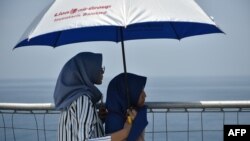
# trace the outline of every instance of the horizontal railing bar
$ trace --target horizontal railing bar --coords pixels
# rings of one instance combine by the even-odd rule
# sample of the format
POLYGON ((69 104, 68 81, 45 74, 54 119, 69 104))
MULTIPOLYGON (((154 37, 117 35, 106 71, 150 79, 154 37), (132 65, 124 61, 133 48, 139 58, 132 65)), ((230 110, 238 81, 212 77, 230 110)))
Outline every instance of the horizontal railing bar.
MULTIPOLYGON (((248 101, 208 101, 188 102, 146 102, 146 105, 148 105, 148 108, 151 109, 167 109, 172 108, 170 109, 177 108, 175 109, 188 108, 250 108, 250 100, 248 101)), ((53 103, 0 103, 0 109, 5 110, 54 110, 55 107, 53 103)))
POLYGON ((9 110, 54 110, 54 104, 52 103, 0 103, 0 109, 9 110))
MULTIPOLYGON (((28 128, 23 128, 13 127, 0 127, 0 129, 3 128, 2 129, 6 128, 4 129, 11 129, 24 130, 35 130, 44 131, 44 129, 28 128)), ((55 129, 46 129, 46 131, 52 131, 50 132, 54 131, 58 131, 55 129)))
POLYGON ((177 108, 177 109, 180 108, 249 108, 250 106, 250 101, 201 101, 197 102, 149 102, 145 104, 147 104, 149 108, 156 109, 177 108))
POLYGON ((206 130, 202 129, 204 130, 174 130, 170 131, 172 130, 162 131, 152 131, 154 132, 149 131, 145 131, 145 133, 160 133, 173 132, 203 132, 201 131, 208 132, 213 131, 218 132, 219 131, 223 131, 223 129, 219 130, 218 128, 218 130, 214 130, 210 129, 211 130, 206 130))

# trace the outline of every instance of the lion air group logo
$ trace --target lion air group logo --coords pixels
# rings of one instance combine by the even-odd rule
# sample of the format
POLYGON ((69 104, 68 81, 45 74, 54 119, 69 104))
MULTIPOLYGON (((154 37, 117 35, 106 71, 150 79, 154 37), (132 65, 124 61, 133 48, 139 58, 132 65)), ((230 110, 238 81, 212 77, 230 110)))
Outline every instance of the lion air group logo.
POLYGON ((75 14, 77 12, 77 8, 73 9, 70 11, 70 14, 75 14))
POLYGON ((101 6, 94 6, 79 8, 73 8, 69 10, 56 12, 54 15, 54 22, 70 19, 80 17, 87 16, 102 15, 106 15, 109 8, 110 10, 111 6, 112 5, 103 5, 101 6))

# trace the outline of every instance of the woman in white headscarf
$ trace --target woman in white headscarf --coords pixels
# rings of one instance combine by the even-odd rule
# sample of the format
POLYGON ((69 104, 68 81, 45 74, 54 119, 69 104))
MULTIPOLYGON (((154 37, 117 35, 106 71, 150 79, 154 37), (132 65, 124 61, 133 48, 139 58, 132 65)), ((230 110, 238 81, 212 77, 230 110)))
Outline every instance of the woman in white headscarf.
POLYGON ((54 97, 55 107, 57 110, 61 110, 61 112, 58 130, 58 141, 85 141, 91 138, 100 137, 104 136, 104 131, 102 123, 99 117, 97 112, 96 105, 101 98, 102 98, 102 94, 94 84, 102 84, 104 70, 102 67, 102 54, 93 53, 89 52, 83 52, 78 54, 72 58, 66 63, 61 71, 59 76, 57 82, 54 93, 54 97))

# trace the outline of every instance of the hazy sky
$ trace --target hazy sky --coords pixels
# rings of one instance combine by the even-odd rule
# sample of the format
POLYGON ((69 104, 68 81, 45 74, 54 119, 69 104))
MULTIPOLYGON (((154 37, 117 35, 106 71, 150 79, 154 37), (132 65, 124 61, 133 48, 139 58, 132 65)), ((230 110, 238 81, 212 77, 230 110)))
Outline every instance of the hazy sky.
MULTIPOLYGON (((125 41, 126 50, 127 66, 128 71, 148 76, 241 76, 250 75, 250 0, 197 0, 197 3, 206 11, 208 15, 213 16, 215 21, 226 34, 214 34, 198 36, 186 38, 180 41, 171 39, 161 39, 147 40, 125 41)), ((26 29, 43 8, 50 4, 54 0, 0 0, 0 79, 17 78, 56 78, 65 62, 70 58, 79 52, 83 51, 87 51, 103 53, 104 61, 103 63, 106 69, 105 76, 113 76, 123 71, 120 43, 108 42, 86 42, 63 46, 56 48, 45 46, 32 46, 20 48, 13 50, 13 48, 17 43, 26 29)))

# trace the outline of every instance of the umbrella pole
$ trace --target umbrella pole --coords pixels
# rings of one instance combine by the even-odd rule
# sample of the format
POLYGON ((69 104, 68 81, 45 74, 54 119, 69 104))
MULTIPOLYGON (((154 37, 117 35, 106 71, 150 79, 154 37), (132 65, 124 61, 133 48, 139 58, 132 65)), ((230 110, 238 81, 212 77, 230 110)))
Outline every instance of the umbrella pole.
POLYGON ((129 91, 128 84, 127 71, 126 64, 125 51, 124 44, 123 31, 123 27, 121 27, 120 30, 121 42, 122 50, 123 64, 124 71, 125 77, 125 81, 124 79, 125 83, 125 87, 126 91, 127 100, 129 107, 131 106, 130 103, 131 105, 130 100, 129 91))
MULTIPOLYGON (((127 74, 126 63, 125 53, 124 42, 123 37, 123 33, 121 33, 121 41, 122 51, 123 63, 124 73, 127 74)), ((123 30, 120 31, 123 32, 123 30)))

